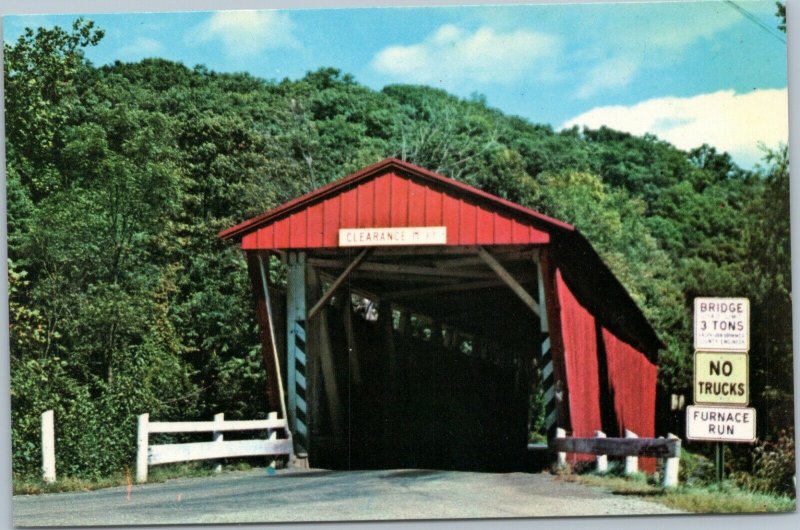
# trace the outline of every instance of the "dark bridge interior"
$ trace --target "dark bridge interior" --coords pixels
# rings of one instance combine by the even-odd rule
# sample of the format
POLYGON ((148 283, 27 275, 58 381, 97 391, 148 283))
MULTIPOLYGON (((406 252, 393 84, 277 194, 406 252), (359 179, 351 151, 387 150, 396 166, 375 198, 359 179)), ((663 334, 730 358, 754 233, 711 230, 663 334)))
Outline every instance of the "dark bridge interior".
MULTIPOLYGON (((501 471, 521 469, 526 459, 533 385, 539 380, 536 363, 540 344, 539 318, 497 275, 473 247, 432 248, 376 249, 351 273, 346 284, 308 321, 310 434, 309 457, 311 466, 336 469, 419 468, 501 471), (331 362, 321 361, 326 353, 331 362)), ((306 255, 308 275, 307 304, 311 308, 355 257, 343 248, 332 251, 318 250, 306 255)), ((535 300, 538 296, 535 247, 486 247, 491 254, 535 300)))

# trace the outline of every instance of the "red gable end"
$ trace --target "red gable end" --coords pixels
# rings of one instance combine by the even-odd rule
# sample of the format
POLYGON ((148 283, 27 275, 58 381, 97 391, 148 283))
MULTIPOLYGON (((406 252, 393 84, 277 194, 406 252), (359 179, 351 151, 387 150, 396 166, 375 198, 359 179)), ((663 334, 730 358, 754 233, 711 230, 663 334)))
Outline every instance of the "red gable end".
POLYGON ((337 247, 339 228, 368 228, 442 226, 447 227, 447 245, 545 244, 550 242, 550 231, 573 231, 572 226, 459 182, 396 159, 387 159, 219 233, 222 238, 241 238, 242 249, 276 249, 337 247))

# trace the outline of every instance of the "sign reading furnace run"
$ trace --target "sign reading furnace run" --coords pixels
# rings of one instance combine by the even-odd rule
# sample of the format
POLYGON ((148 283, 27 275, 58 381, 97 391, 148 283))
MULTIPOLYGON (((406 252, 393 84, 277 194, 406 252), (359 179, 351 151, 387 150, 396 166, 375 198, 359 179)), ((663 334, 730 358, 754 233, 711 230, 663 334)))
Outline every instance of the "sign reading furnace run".
POLYGON ((719 441, 730 442, 754 442, 756 437, 756 410, 752 408, 732 407, 713 407, 705 406, 699 407, 691 405, 687 407, 687 438, 691 440, 719 441))
POLYGON ((447 243, 447 226, 436 226, 434 227, 396 227, 374 228, 345 228, 339 229, 339 247, 347 247, 390 246, 417 245, 443 245, 447 243))
POLYGON ((747 405, 749 401, 749 386, 748 353, 729 353, 695 352, 694 382, 694 402, 700 404, 747 405))

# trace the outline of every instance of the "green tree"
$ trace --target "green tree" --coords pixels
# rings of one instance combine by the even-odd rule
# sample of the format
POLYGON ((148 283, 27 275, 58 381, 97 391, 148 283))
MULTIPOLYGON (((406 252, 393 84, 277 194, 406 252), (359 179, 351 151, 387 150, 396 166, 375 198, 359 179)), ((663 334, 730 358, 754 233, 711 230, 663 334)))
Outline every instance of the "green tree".
POLYGON ((59 134, 69 117, 70 112, 76 103, 77 91, 74 82, 85 65, 82 49, 96 44, 103 38, 103 31, 94 28, 94 22, 77 19, 69 32, 58 27, 51 29, 40 28, 35 32, 28 27, 14 45, 4 43, 4 59, 6 130, 8 141, 8 159, 16 161, 17 178, 27 185, 34 200, 40 198, 58 184, 52 167, 59 143, 59 134))
POLYGON ((774 150, 766 150, 764 158, 765 166, 761 168, 765 192, 747 208, 750 220, 747 236, 747 258, 745 262, 748 272, 741 289, 749 295, 752 304, 751 361, 751 378, 756 394, 753 400, 766 412, 760 420, 766 431, 770 433, 792 421, 793 383, 792 373, 793 355, 791 316, 790 204, 789 199, 789 161, 787 145, 774 150))

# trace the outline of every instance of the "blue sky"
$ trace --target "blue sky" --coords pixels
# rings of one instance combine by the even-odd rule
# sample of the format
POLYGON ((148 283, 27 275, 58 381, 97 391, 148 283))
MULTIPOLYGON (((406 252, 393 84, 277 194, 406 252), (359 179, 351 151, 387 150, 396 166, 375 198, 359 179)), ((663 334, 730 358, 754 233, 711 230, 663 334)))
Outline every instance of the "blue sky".
MULTIPOLYGON (((298 78, 321 66, 333 66, 354 75, 358 81, 376 89, 392 83, 414 83, 440 87, 465 98, 476 92, 485 96, 489 105, 558 128, 575 124, 596 127, 604 124, 637 134, 650 132, 687 150, 705 142, 730 152, 745 167, 760 159, 759 142, 773 147, 788 140, 788 120, 785 35, 777 31, 774 2, 737 2, 755 21, 724 1, 687 3, 554 5, 285 10, 87 15, 106 31, 106 37, 86 54, 95 65, 160 56, 192 66, 199 63, 217 71, 244 71, 266 79, 298 78)), ((26 26, 68 26, 76 16, 35 15, 4 18, 4 39, 12 43, 26 26)))

